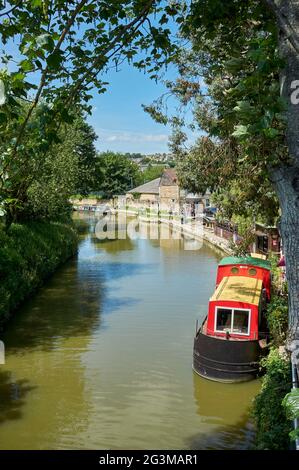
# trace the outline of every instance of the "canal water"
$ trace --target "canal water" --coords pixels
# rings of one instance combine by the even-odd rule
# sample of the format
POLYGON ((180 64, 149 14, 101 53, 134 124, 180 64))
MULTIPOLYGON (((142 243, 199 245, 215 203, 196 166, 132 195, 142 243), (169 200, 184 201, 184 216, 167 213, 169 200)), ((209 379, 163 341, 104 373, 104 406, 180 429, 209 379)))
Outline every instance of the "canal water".
POLYGON ((254 433, 249 417, 249 407, 260 386, 258 381, 236 385, 219 384, 202 379, 192 371, 192 345, 196 319, 205 317, 209 297, 213 291, 219 255, 207 244, 195 251, 186 248, 186 240, 156 238, 99 240, 95 234, 96 218, 81 214, 81 241, 77 257, 71 260, 58 271, 39 292, 18 311, 8 325, 4 337, 6 349, 6 364, 0 367, 0 449, 245 449, 251 447, 254 433))

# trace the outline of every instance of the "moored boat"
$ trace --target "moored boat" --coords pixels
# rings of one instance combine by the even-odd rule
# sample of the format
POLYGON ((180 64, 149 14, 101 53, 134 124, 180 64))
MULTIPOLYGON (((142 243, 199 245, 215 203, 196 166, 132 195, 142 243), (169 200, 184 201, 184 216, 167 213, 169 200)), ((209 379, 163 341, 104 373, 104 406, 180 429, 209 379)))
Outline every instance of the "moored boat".
POLYGON ((259 360, 266 350, 268 334, 264 315, 266 304, 270 299, 271 293, 271 280, 270 263, 265 260, 249 256, 244 258, 230 257, 224 258, 219 264, 217 272, 216 289, 209 302, 208 314, 201 326, 197 331, 194 339, 193 368, 199 375, 208 379, 225 382, 239 382, 246 381, 256 378, 259 373, 259 360))

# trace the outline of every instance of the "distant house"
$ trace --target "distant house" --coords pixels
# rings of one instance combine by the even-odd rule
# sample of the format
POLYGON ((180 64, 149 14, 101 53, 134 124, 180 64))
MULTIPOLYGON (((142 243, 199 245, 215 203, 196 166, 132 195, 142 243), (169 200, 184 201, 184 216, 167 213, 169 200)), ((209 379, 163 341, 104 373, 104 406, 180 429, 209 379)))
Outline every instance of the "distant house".
POLYGON ((196 206, 201 205, 203 209, 207 209, 211 207, 211 194, 210 190, 207 190, 205 194, 194 193, 190 193, 186 191, 181 190, 181 199, 184 199, 186 203, 191 204, 195 204, 196 206))
POLYGON ((210 206, 210 192, 208 192, 204 195, 198 194, 191 194, 180 188, 178 178, 175 169, 171 168, 165 169, 160 177, 153 180, 130 190, 126 195, 127 200, 137 200, 141 203, 147 203, 148 205, 159 204, 160 209, 178 211, 181 205, 185 203, 193 204, 196 206, 200 205, 204 209, 210 206))
POLYGON ((159 190, 161 178, 159 177, 155 179, 137 187, 131 190, 126 194, 126 198, 129 199, 133 199, 135 195, 138 196, 139 201, 154 202, 158 202, 159 198, 159 190))
MULTIPOLYGON (((254 231, 255 239, 250 249, 251 252, 256 253, 263 255, 267 255, 271 252, 278 255, 281 250, 281 240, 279 232, 276 227, 271 227, 256 223, 254 231)), ((232 223, 228 221, 223 221, 221 222, 216 220, 213 222, 214 228, 214 233, 218 236, 224 238, 234 240, 232 241, 236 242, 243 239, 238 233, 238 229, 237 225, 232 223)))
POLYGON ((256 238, 254 246, 255 251, 262 254, 267 254, 271 252, 279 254, 281 250, 281 240, 279 232, 276 227, 266 226, 265 225, 256 223, 255 226, 255 232, 256 238))

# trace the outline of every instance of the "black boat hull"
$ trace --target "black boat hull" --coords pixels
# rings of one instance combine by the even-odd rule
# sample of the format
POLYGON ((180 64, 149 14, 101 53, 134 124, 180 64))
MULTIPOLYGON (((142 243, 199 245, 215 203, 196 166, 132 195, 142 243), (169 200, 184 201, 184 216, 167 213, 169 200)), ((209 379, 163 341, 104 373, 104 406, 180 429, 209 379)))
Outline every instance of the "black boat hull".
POLYGON ((230 383, 237 382, 243 382, 255 379, 259 374, 259 359, 263 353, 263 351, 258 340, 241 341, 220 339, 215 337, 206 335, 199 331, 194 340, 193 365, 194 371, 203 377, 211 380, 230 383))

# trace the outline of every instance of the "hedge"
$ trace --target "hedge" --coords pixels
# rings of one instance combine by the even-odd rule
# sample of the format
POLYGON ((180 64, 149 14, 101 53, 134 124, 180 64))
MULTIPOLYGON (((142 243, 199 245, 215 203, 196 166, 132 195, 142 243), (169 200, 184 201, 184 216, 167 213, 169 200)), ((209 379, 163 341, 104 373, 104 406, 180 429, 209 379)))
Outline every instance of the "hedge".
POLYGON ((42 284, 44 280, 48 277, 63 263, 69 258, 76 253, 78 240, 77 232, 72 225, 64 224, 56 222, 33 222, 24 224, 13 224, 7 232, 0 226, 0 326, 6 321, 14 310, 42 284))

